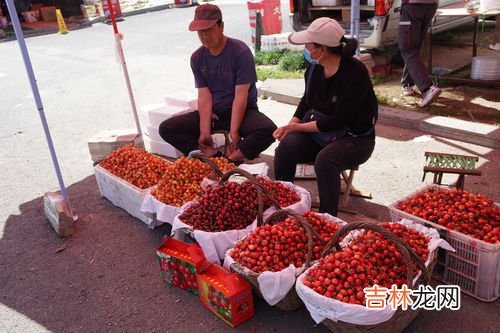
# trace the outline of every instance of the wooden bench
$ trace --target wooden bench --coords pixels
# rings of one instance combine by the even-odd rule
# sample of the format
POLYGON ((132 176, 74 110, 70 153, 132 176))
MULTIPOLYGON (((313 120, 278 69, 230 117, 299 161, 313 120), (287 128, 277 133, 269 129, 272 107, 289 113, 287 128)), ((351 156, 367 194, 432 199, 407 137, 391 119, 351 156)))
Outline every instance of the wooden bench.
POLYGON ((441 185, 443 174, 447 173, 454 174, 458 174, 458 179, 455 185, 456 188, 463 189, 464 187, 465 175, 480 176, 482 171, 476 170, 476 162, 478 162, 478 157, 474 156, 452 154, 433 152, 425 152, 426 164, 423 169, 424 172, 422 181, 424 181, 427 173, 433 173, 433 183, 441 185))
MULTIPOLYGON (((339 211, 350 213, 356 213, 352 210, 348 209, 348 203, 351 195, 366 198, 371 199, 372 197, 371 193, 368 193, 357 190, 353 185, 353 181, 355 173, 359 168, 359 166, 354 166, 350 168, 341 172, 341 187, 340 192, 344 195, 339 205, 339 211)), ((302 164, 298 164, 297 166, 295 178, 298 179, 316 179, 316 175, 314 171, 314 163, 304 163, 302 164)), ((313 200, 312 204, 313 208, 319 208, 319 200, 313 200)))

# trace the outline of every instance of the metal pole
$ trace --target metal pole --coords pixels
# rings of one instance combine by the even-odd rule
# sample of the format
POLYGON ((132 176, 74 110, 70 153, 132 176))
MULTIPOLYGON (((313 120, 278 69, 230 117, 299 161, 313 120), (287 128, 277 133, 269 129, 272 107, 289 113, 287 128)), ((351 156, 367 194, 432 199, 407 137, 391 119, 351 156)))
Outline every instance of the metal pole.
MULTIPOLYGON (((360 37, 360 5, 360 0, 351 0, 351 36, 359 41, 360 37)), ((358 57, 360 53, 359 42, 356 50, 356 54, 358 57)))
POLYGON ((45 116, 42 102, 33 69, 30 59, 17 13, 13 0, 6 0, 7 6, 15 33, 23 58, 26 70, 39 114, 45 134, 52 160, 56 173, 62 197, 66 203, 70 217, 74 218, 66 189, 61 173, 50 132, 48 126, 45 116))
POLYGON ((118 32, 115 15, 114 12, 114 8, 111 0, 107 0, 109 10, 115 36, 116 45, 118 54, 122 67, 124 74, 130 101, 132 107, 134 119, 137 131, 139 136, 142 137, 142 134, 135 101, 129 76, 124 54, 121 42, 122 38, 123 40, 123 35, 118 32))
POLYGON ((261 49, 261 39, 263 34, 262 15, 260 11, 257 11, 256 16, 256 34, 255 39, 256 37, 255 45, 255 49, 256 51, 260 51, 261 49))

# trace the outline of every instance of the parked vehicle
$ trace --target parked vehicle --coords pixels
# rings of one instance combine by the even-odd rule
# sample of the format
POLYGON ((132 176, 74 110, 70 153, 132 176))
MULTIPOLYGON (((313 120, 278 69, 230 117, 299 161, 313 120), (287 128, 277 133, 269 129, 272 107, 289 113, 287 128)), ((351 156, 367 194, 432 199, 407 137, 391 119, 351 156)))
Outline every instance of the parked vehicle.
MULTIPOLYGON (((397 32, 399 21, 402 0, 395 0, 392 5, 392 0, 360 0, 360 23, 359 32, 360 46, 364 48, 383 48, 386 46, 397 43, 397 32)), ((300 31, 306 29, 312 21, 319 17, 327 16, 336 20, 343 26, 348 36, 350 33, 351 0, 290 0, 290 15, 292 22, 292 26, 295 31, 300 31)), ((452 29, 465 23, 473 21, 471 17, 441 17, 437 16, 432 27, 432 32, 436 33, 452 29)), ((457 7, 464 6, 463 0, 439 0, 439 7, 457 7)))

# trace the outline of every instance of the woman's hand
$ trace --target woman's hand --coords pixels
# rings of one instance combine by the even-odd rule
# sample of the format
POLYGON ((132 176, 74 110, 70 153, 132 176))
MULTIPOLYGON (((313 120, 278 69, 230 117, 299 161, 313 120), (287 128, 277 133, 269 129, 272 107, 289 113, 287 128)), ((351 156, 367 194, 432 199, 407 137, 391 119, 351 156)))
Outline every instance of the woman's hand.
POLYGON ((273 134, 273 137, 279 141, 283 139, 287 134, 295 132, 301 132, 301 123, 292 122, 275 130, 273 134))

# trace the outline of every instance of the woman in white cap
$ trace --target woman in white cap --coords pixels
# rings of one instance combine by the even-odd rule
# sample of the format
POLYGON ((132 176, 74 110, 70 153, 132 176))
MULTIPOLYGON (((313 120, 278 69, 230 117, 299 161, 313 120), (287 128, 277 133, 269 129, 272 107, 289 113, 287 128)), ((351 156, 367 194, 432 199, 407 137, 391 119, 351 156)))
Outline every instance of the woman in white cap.
POLYGON ((369 74, 364 64, 353 57, 357 44, 356 39, 348 39, 344 37, 345 32, 338 22, 329 18, 324 17, 316 19, 305 31, 293 33, 288 37, 291 44, 305 44, 304 54, 309 63, 305 76, 305 92, 290 122, 274 131, 274 137, 280 141, 275 153, 274 166, 276 180, 294 181, 297 163, 306 163, 314 161, 320 199, 320 211, 336 216, 338 207, 340 188, 340 175, 343 170, 347 170, 366 162, 373 152, 375 143, 375 132, 374 128, 378 114, 378 105, 369 74))

